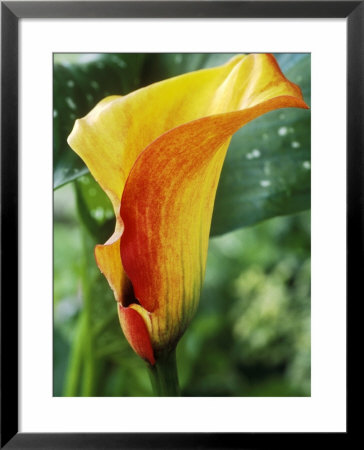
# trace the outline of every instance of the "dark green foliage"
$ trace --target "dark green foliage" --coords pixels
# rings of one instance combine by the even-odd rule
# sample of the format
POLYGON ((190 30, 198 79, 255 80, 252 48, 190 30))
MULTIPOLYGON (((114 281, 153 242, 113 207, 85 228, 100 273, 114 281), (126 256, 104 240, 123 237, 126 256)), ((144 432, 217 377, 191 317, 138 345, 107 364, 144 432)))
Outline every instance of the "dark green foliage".
POLYGON ((138 88, 141 82, 141 69, 145 56, 141 54, 104 54, 98 55, 83 55, 87 62, 82 63, 72 62, 63 57, 62 62, 55 62, 54 67, 53 89, 54 141, 54 187, 56 188, 88 172, 82 161, 70 148, 67 143, 67 138, 71 131, 75 120, 85 115, 102 99, 111 95, 124 95, 138 88))

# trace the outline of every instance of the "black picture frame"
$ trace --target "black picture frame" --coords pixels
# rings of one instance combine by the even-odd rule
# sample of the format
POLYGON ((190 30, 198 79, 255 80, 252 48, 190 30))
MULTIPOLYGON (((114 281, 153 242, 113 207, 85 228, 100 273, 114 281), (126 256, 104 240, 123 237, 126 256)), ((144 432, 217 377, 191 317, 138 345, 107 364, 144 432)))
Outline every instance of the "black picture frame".
MULTIPOLYGON (((58 449, 195 448, 254 448, 271 445, 275 442, 282 444, 282 434, 226 433, 167 433, 94 433, 45 433, 35 434, 18 432, 18 308, 17 296, 18 282, 18 162, 18 56, 19 52, 18 35, 19 19, 28 18, 238 18, 345 18, 347 23, 347 228, 347 300, 358 296, 360 275, 363 271, 363 205, 364 189, 363 185, 364 109, 364 1, 219 1, 167 2, 163 1, 87 2, 20 2, 1 2, 1 61, 2 65, 1 80, 2 95, 1 102, 1 354, 1 448, 18 449, 58 449)), ((312 437, 310 433, 300 434, 285 434, 286 445, 303 445, 312 437)), ((347 432, 334 434, 337 442, 348 440, 351 429, 348 421, 347 432)), ((316 433, 314 438, 317 443, 321 434, 326 440, 327 435, 316 433)))

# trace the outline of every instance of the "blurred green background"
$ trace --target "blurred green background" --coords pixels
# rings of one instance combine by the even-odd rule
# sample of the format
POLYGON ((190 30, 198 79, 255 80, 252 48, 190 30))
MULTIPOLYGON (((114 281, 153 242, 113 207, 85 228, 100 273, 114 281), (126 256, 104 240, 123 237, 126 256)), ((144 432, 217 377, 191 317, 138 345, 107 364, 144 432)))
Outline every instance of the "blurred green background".
MULTIPOLYGON (((214 211, 205 282, 197 314, 177 347, 177 358, 182 394, 186 396, 310 396, 310 111, 287 110, 273 111, 250 123, 234 136, 222 173, 214 211)), ((54 59, 54 277, 54 396, 151 396, 152 391, 145 363, 131 350, 120 329, 114 297, 106 281, 97 268, 93 254, 95 244, 104 242, 112 233, 114 221, 111 205, 80 160, 67 146, 66 140, 75 119, 87 113, 100 99, 111 94, 124 94, 155 81, 189 71, 220 64, 228 60, 231 55, 219 54, 72 54, 57 54, 54 59)), ((301 86, 305 101, 310 104, 310 54, 278 54, 276 58, 287 77, 301 86)))

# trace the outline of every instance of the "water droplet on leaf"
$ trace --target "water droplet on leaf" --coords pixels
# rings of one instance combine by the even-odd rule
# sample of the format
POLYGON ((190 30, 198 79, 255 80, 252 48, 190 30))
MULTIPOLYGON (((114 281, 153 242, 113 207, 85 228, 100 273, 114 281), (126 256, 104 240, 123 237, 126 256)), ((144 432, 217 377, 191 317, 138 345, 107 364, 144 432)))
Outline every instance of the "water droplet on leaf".
POLYGON ((98 220, 102 220, 104 217, 104 212, 103 208, 99 207, 94 210, 91 211, 92 216, 96 219, 98 220))
POLYGON ((76 110, 74 109, 76 109, 76 105, 71 97, 66 97, 65 100, 70 109, 76 110))
POLYGON ((287 127, 280 127, 278 130, 278 135, 281 136, 285 136, 288 132, 288 131, 287 127))

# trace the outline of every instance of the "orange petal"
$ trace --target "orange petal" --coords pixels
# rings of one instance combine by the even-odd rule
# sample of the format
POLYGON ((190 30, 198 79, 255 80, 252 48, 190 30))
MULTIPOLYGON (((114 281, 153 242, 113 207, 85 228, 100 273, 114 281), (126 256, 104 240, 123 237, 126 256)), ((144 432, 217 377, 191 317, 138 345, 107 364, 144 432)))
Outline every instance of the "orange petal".
POLYGON ((142 307, 150 313, 152 346, 156 351, 174 345, 184 331, 196 308, 205 271, 210 224, 217 185, 230 137, 243 125, 264 113, 282 107, 307 107, 302 99, 291 96, 279 96, 247 109, 204 118, 186 124, 167 132, 145 149, 136 162, 129 176, 123 194, 120 213, 125 226, 121 241, 121 255, 123 265, 134 287, 134 292, 142 307))

